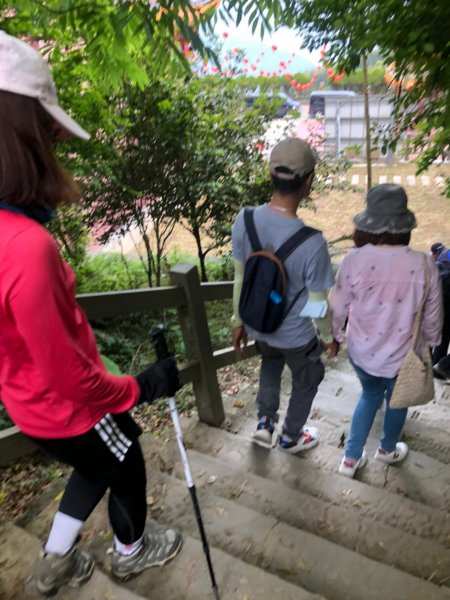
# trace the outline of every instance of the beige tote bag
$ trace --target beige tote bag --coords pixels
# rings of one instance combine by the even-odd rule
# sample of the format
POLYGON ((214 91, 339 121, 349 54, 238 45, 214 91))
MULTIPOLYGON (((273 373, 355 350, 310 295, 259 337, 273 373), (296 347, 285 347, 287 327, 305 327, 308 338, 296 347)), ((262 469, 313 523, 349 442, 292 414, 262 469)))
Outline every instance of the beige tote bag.
POLYGON ((428 404, 434 397, 434 381, 433 377, 431 353, 429 347, 424 347, 422 357, 415 350, 421 329, 424 313, 425 305, 429 289, 429 275, 427 262, 424 257, 425 288, 424 294, 420 308, 417 313, 414 324, 412 346, 405 358, 398 375, 390 402, 390 407, 394 409, 407 408, 412 406, 428 404))

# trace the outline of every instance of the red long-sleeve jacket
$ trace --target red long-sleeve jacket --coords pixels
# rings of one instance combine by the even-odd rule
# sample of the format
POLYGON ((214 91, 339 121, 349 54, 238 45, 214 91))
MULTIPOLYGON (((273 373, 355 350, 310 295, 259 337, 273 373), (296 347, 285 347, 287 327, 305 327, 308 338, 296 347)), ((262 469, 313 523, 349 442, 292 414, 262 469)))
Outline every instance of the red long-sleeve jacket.
POLYGON ((14 423, 26 434, 39 438, 65 438, 83 434, 93 427, 106 413, 120 413, 128 410, 136 404, 139 396, 139 388, 135 379, 130 376, 117 377, 106 372, 101 361, 92 330, 75 297, 75 275, 67 263, 61 258, 55 241, 43 226, 26 216, 1 209, 0 214, 0 397, 14 423))

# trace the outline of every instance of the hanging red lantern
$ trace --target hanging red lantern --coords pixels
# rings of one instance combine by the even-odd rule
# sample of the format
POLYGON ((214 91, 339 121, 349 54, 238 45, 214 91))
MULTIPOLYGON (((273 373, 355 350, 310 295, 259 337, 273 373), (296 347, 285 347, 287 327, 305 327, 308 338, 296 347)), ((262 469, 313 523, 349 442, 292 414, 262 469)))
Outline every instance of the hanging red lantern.
POLYGON ((225 40, 226 39, 229 37, 229 33, 227 32, 223 32, 222 36, 225 40))
POLYGON ((276 45, 272 45, 272 51, 275 51, 273 52, 277 51, 278 47, 276 45))
POLYGON ((333 81, 334 83, 338 83, 343 80, 345 76, 345 72, 343 72, 339 74, 334 75, 333 81))

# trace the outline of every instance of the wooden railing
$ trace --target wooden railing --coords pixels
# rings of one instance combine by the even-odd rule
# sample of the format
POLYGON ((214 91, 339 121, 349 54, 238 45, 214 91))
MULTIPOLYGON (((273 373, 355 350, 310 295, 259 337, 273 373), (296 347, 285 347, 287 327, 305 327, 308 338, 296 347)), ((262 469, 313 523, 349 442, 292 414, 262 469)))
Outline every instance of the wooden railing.
MULTIPOLYGON (((201 421, 213 426, 220 426, 225 418, 224 409, 217 376, 217 370, 240 360, 249 358, 256 355, 256 347, 251 343, 239 357, 231 347, 213 351, 206 312, 206 302, 233 298, 233 282, 200 283, 197 268, 191 265, 178 265, 171 270, 171 286, 161 288, 79 295, 78 300, 90 320, 126 315, 154 309, 177 308, 188 363, 181 368, 181 379, 183 384, 192 383, 199 417, 201 421)), ((32 445, 14 428, 0 432, 0 466, 8 463, 32 449, 32 445)))

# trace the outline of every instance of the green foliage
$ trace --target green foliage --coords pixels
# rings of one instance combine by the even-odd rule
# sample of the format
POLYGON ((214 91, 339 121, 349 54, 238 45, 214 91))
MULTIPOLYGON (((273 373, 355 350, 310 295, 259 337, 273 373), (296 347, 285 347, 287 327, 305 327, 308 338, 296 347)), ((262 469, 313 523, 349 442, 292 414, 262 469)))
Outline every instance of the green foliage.
POLYGON ((247 109, 241 92, 229 81, 193 78, 184 80, 155 79, 145 91, 129 89, 126 96, 116 101, 122 126, 105 135, 105 145, 115 153, 108 162, 101 153, 98 160, 91 156, 92 175, 85 177, 85 198, 89 205, 91 225, 101 226, 104 240, 136 227, 143 238, 147 254, 145 264, 149 285, 160 284, 166 245, 177 222, 181 221, 195 238, 202 278, 207 279, 206 258, 210 252, 222 249, 229 242, 233 217, 243 203, 258 203, 267 197, 269 184, 264 160, 255 142, 262 137, 267 122, 276 112, 279 102, 261 97, 252 109, 247 109), (153 225, 151 234, 147 232, 149 221, 153 225))
MULTIPOLYGON (((98 321, 93 324, 98 345, 102 354, 115 362, 123 373, 137 374, 150 363, 156 360, 148 338, 148 333, 154 325, 163 322, 167 328, 169 333, 168 344, 175 351, 177 358, 180 362, 186 361, 186 354, 176 309, 167 309, 160 311, 153 311, 98 321)), ((211 302, 207 304, 207 314, 213 349, 219 349, 230 345, 230 317, 232 309, 230 300, 211 302)))
POLYGON ((419 164, 420 170, 426 169, 437 157, 447 152, 450 142, 450 43, 448 37, 450 25, 450 3, 446 0, 411 2, 396 0, 316 0, 309 2, 295 2, 291 0, 285 3, 284 21, 288 24, 294 26, 300 30, 308 49, 316 49, 326 44, 329 60, 350 72, 360 66, 361 57, 377 50, 385 64, 394 63, 397 80, 413 76, 415 83, 411 90, 404 86, 396 92, 394 100, 394 127, 387 133, 385 145, 394 149, 402 135, 411 128, 415 128, 417 135, 414 141, 415 148, 422 152, 419 164))
POLYGON ((207 280, 205 263, 208 253, 220 251, 230 241, 232 219, 243 204, 259 204, 262 198, 268 198, 269 184, 265 162, 256 143, 263 135, 267 122, 276 112, 278 104, 262 96, 252 109, 245 109, 242 94, 226 81, 209 81, 206 87, 201 80, 193 80, 183 89, 183 94, 188 93, 193 102, 194 112, 190 127, 186 130, 183 140, 183 150, 188 158, 180 175, 174 183, 173 195, 179 198, 182 216, 187 227, 196 240, 202 280, 207 280))
POLYGON ((87 254, 88 231, 83 219, 83 216, 78 206, 64 206, 59 208, 54 219, 49 223, 48 227, 50 231, 58 241, 61 252, 64 258, 72 267, 76 271, 80 271, 86 260, 87 254))
MULTIPOLYGON (((371 92, 381 94, 387 92, 387 86, 384 79, 385 71, 385 66, 381 61, 368 68, 368 80, 371 92)), ((334 88, 339 89, 352 90, 361 93, 363 92, 364 84, 364 76, 362 68, 359 68, 347 74, 339 83, 333 83, 334 88)))
POLYGON ((12 426, 13 424, 9 418, 4 408, 0 403, 0 431, 1 431, 8 428, 12 426))
POLYGON ((141 288, 147 286, 147 276, 144 268, 139 260, 131 260, 123 257, 119 254, 99 254, 99 255, 87 258, 86 260, 77 271, 77 289, 78 293, 90 293, 115 291, 141 288))
POLYGON ((109 358, 105 356, 101 356, 102 361, 104 365, 108 372, 114 375, 122 375, 122 372, 116 363, 109 358))
MULTIPOLYGON (((149 64, 153 73, 189 71, 189 64, 181 50, 180 36, 203 58, 215 59, 215 55, 205 40, 210 40, 217 15, 213 9, 201 14, 195 10, 189 0, 172 0, 119 2, 115 0, 39 0, 15 0, 13 9, 8 7, 0 11, 2 19, 2 28, 15 35, 22 35, 44 40, 51 40, 59 56, 54 58, 65 62, 70 60, 87 81, 95 82, 105 90, 118 90, 126 80, 143 88, 149 83, 149 64)), ((221 3, 220 12, 222 18, 239 21, 245 16, 253 29, 262 35, 271 29, 271 22, 279 15, 279 3, 274 0, 226 0, 221 3)))
MULTIPOLYGON (((140 260, 128 258, 115 253, 101 254, 87 258, 85 262, 76 270, 77 278, 77 293, 96 293, 144 288, 148 286, 146 272, 140 260)), ((231 281, 234 277, 232 256, 226 253, 223 257, 206 260, 207 277, 211 281, 231 281)), ((180 252, 175 250, 167 255, 161 282, 164 286, 170 284, 169 272, 171 267, 177 264, 184 263, 199 265, 198 258, 180 252)))
MULTIPOLYGON (((185 360, 185 352, 176 309, 163 309, 122 317, 100 320, 93 323, 98 345, 103 356, 115 363, 122 372, 135 374, 155 359, 148 340, 148 333, 153 326, 162 321, 168 327, 170 334, 169 342, 180 360, 185 360)), ((98 255, 89 259, 78 274, 79 292, 100 292, 138 287, 129 285, 129 273, 139 274, 142 288, 146 285, 146 273, 139 260, 125 259, 119 255, 98 255)), ((207 309, 210 329, 214 350, 229 345, 229 322, 231 311, 231 301, 208 302, 207 309)), ((212 281, 233 280, 232 259, 228 254, 219 259, 206 261, 208 278, 212 281)), ((167 261, 167 267, 183 262, 193 263, 196 259, 179 252, 169 254, 167 261)), ((169 284, 168 272, 165 272, 163 280, 163 284, 169 284)), ((0 406, 0 430, 1 428, 2 413, 0 406)))

